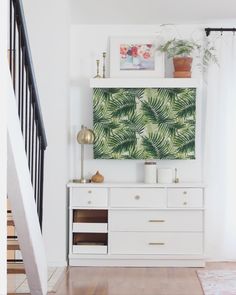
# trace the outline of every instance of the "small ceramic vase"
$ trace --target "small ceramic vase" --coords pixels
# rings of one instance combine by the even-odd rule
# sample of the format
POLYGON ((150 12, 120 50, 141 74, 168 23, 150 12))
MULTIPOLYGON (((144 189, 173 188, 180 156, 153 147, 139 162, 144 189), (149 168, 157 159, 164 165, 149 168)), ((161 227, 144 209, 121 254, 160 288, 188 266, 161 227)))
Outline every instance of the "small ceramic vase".
POLYGON ((104 179, 103 175, 101 175, 98 170, 95 175, 92 176, 91 181, 95 183, 101 183, 105 180, 104 179))

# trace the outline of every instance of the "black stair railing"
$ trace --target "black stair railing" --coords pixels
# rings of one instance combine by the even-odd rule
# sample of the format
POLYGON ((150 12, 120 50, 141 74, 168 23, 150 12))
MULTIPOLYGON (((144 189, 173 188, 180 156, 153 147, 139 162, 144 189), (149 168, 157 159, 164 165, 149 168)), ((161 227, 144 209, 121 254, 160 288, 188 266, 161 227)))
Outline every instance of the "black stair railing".
POLYGON ((39 99, 33 67, 27 32, 25 18, 24 19, 23 6, 21 0, 10 0, 10 10, 9 47, 9 63, 13 84, 15 94, 18 106, 18 112, 22 133, 24 140, 29 169, 34 192, 34 197, 36 202, 40 225, 42 229, 43 205, 43 189, 44 167, 44 153, 47 146, 46 136, 42 116, 39 99))

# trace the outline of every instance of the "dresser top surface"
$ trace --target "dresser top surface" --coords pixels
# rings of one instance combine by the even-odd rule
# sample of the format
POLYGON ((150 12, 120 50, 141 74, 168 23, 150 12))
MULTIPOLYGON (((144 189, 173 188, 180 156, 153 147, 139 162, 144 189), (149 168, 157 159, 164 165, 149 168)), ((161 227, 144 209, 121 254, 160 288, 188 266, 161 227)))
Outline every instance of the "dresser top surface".
POLYGON ((66 187, 73 188, 84 188, 88 187, 93 188, 204 188, 205 186, 203 183, 199 182, 184 182, 176 183, 162 184, 158 183, 154 184, 138 183, 132 182, 134 183, 128 182, 114 182, 94 183, 85 183, 87 184, 73 182, 69 182, 66 187))

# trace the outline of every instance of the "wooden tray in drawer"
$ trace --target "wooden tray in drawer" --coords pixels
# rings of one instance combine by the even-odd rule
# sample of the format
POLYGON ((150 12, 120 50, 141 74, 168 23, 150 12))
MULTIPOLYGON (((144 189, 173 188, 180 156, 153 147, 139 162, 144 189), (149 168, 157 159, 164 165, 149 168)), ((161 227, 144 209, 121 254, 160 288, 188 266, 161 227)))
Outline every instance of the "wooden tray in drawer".
POLYGON ((166 207, 166 190, 163 188, 112 188, 111 190, 110 197, 111 207, 132 207, 136 208, 145 207, 157 208, 166 207))

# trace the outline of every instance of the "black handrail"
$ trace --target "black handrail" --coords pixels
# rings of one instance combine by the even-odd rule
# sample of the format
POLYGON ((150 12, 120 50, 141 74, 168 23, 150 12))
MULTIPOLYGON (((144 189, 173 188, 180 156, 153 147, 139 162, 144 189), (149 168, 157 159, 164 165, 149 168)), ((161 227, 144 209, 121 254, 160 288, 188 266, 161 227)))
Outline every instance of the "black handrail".
POLYGON ((221 32, 221 34, 224 32, 231 32, 235 33, 236 32, 236 28, 205 28, 206 35, 207 37, 211 34, 209 33, 213 31, 217 32, 221 32))
POLYGON ((21 46, 25 51, 25 64, 28 68, 28 74, 29 84, 33 87, 32 89, 34 93, 33 98, 33 103, 35 103, 35 106, 38 119, 39 123, 39 130, 42 137, 42 145, 44 149, 45 150, 47 146, 47 142, 44 124, 43 121, 39 98, 36 81, 34 72, 33 68, 33 64, 31 54, 28 38, 28 36, 25 19, 23 9, 23 5, 21 0, 12 0, 10 1, 13 5, 14 9, 14 15, 16 23, 20 28, 21 40, 21 46))
POLYGON ((29 169, 34 192, 34 197, 36 202, 40 225, 42 228, 43 204, 43 188, 44 166, 44 153, 47 146, 46 134, 41 111, 38 92, 36 83, 28 37, 25 19, 23 9, 23 5, 21 0, 10 0, 10 9, 9 50, 9 62, 15 94, 18 105, 18 111, 22 133, 24 140, 29 169))

